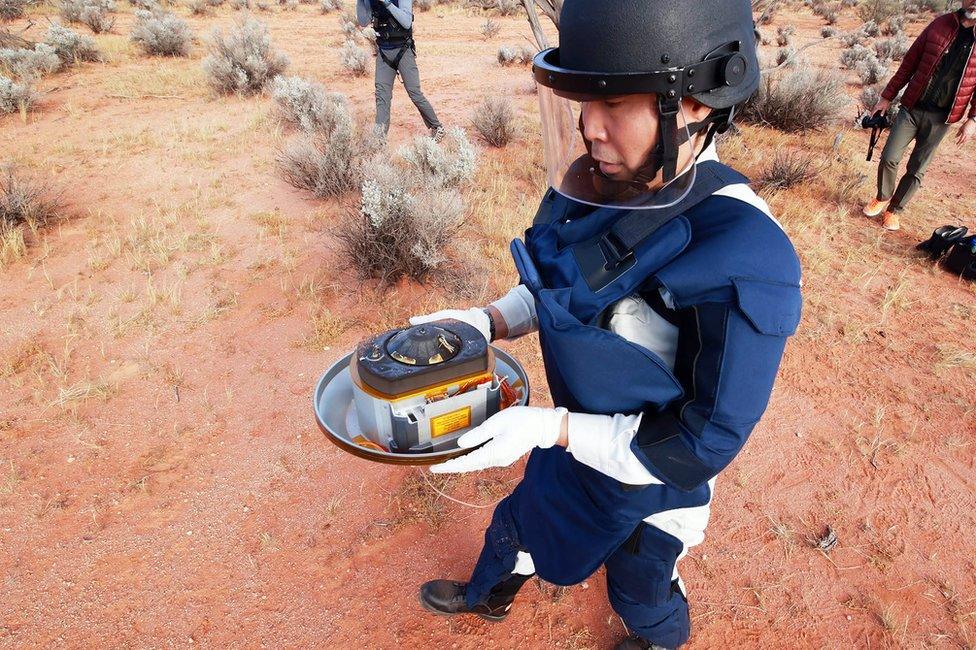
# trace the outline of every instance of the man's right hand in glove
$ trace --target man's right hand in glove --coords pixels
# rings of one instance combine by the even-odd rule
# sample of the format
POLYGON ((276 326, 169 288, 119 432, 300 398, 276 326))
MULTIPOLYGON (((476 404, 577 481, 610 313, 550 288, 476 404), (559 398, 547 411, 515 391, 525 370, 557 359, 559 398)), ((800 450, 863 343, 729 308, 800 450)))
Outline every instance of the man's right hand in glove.
POLYGON ((444 319, 455 319, 466 323, 478 329, 489 343, 493 340, 491 333, 492 320, 495 326, 495 339, 505 338, 507 334, 507 326, 499 311, 493 305, 484 309, 480 308, 471 308, 466 310, 454 309, 443 310, 430 314, 410 317, 409 321, 412 326, 444 319))

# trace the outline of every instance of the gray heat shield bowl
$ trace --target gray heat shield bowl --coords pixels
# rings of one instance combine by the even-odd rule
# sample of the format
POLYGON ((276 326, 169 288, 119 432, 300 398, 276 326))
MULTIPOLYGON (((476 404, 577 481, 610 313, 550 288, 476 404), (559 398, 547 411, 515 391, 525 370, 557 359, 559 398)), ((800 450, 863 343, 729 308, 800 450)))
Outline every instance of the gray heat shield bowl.
MULTIPOLYGON (((346 423, 356 420, 353 393, 353 386, 349 372, 349 362, 354 353, 350 353, 332 365, 317 382, 313 398, 313 405, 317 424, 329 440, 346 451, 361 458, 381 463, 403 465, 431 465, 462 455, 470 450, 455 448, 430 453, 412 454, 399 454, 374 450, 356 445, 346 423)), ((511 385, 521 379, 523 386, 523 393, 518 405, 527 405, 529 400, 529 379, 521 365, 509 354, 494 346, 490 346, 495 354, 496 374, 507 377, 511 385)))

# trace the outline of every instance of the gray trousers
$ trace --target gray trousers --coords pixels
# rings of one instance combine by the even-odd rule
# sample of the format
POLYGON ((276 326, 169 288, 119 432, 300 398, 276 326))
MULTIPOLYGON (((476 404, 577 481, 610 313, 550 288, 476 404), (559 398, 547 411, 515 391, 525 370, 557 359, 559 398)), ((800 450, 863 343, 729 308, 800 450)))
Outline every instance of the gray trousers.
POLYGON ((925 111, 907 109, 903 106, 899 111, 887 139, 878 168, 878 200, 890 200, 889 211, 900 212, 920 186, 926 170, 933 157, 938 146, 949 129, 942 114, 925 111), (896 187, 895 181, 900 163, 908 146, 913 139, 915 144, 907 164, 906 172, 896 187))
MULTIPOLYGON (((421 90, 419 72, 413 50, 408 47, 399 62, 398 69, 401 80, 410 98, 419 111, 427 129, 441 127, 433 108, 421 90)), ((375 78, 376 125, 380 127, 385 135, 389 128, 393 86, 397 71, 385 62, 382 54, 376 53, 375 78)), ((387 59, 394 61, 398 51, 394 49, 383 52, 387 59)))

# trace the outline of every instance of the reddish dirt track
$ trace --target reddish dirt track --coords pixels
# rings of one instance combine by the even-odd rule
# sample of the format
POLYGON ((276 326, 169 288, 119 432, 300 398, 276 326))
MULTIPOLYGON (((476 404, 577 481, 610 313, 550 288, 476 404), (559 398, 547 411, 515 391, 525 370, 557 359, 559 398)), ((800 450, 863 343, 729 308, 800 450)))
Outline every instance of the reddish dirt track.
MULTIPOLYGON (((363 284, 343 265, 331 233, 345 207, 292 189, 277 174, 274 155, 291 134, 275 119, 270 98, 211 97, 200 70, 201 44, 189 60, 151 60, 126 45, 130 14, 98 42, 111 53, 108 63, 86 65, 44 80, 45 101, 25 124, 16 116, 0 117, 0 152, 26 168, 58 177, 68 191, 74 217, 43 235, 23 260, 0 270, 0 645, 7 647, 120 647, 541 648, 611 647, 622 632, 608 605, 601 572, 567 591, 530 583, 505 623, 431 617, 416 602, 417 587, 431 577, 465 578, 477 556, 490 509, 466 508, 434 496, 417 471, 357 460, 325 441, 311 417, 314 380, 364 336, 436 308, 484 303, 516 280, 504 247, 530 220, 543 184, 534 97, 527 68, 503 68, 493 61, 499 45, 525 42, 529 31, 522 19, 499 19, 503 33, 487 43, 477 35, 484 18, 442 7, 418 17, 419 60, 425 91, 445 123, 465 126, 484 92, 510 94, 523 112, 524 136, 506 149, 483 151, 477 185, 466 193, 470 216, 457 254, 478 271, 460 287, 363 284)), ((976 642, 976 529, 972 333, 976 318, 976 290, 926 262, 911 245, 953 215, 974 222, 975 146, 959 149, 947 140, 899 234, 884 235, 852 205, 837 207, 822 199, 823 185, 770 198, 804 260, 806 307, 801 331, 790 343, 769 409, 744 451, 719 479, 707 539, 683 561, 694 626, 691 647, 972 647, 976 642), (840 541, 828 555, 811 546, 829 524, 840 541)), ((341 75, 335 53, 341 40, 336 19, 303 4, 298 11, 266 13, 274 43, 293 59, 288 72, 316 79, 347 96, 362 119, 372 116, 372 79, 341 75)), ((834 131, 794 140, 749 127, 730 156, 752 174, 777 145, 828 151, 834 131)), ((517 466, 437 483, 453 498, 488 504, 509 491, 522 470, 517 466)), ((534 383, 533 403, 549 403, 536 339, 532 335, 504 347, 525 362, 534 383)), ((421 124, 401 87, 396 88, 391 136, 396 143, 420 132, 421 124)), ((866 135, 842 125, 845 155, 869 177, 874 168, 863 161, 866 135)), ((821 23, 805 12, 778 16, 775 24, 797 23, 800 43, 816 38, 821 23)), ((214 16, 189 20, 200 37, 234 19, 226 7, 214 16)), ((836 67, 836 45, 809 49, 814 64, 836 67)))

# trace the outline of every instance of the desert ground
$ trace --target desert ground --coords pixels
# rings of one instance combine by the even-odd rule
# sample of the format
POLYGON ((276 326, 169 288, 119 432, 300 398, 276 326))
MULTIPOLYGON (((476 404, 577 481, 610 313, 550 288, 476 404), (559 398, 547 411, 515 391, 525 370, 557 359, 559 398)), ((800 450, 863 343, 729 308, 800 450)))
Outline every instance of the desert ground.
MULTIPOLYGON (((484 305, 518 281, 506 250, 529 223, 546 185, 530 67, 498 65, 499 46, 531 44, 531 31, 521 15, 493 17, 501 32, 488 40, 479 32, 489 14, 456 4, 439 5, 415 18, 423 88, 445 124, 471 130, 471 114, 484 96, 509 96, 517 107, 518 137, 502 149, 479 144, 477 175, 463 190, 465 221, 449 248, 453 271, 389 283, 361 278, 345 259, 335 236, 358 195, 322 200, 285 182, 275 161, 295 130, 279 118, 269 94, 219 95, 209 88, 201 65, 213 27, 231 28, 242 13, 224 5, 201 17, 173 4, 197 37, 188 57, 149 57, 128 41, 134 8, 120 3, 112 31, 94 36, 105 60, 76 65, 39 81, 40 100, 29 113, 0 115, 0 161, 56 183, 66 195, 66 218, 38 232, 21 255, 0 267, 0 643, 9 647, 606 648, 623 635, 607 601, 602 573, 565 590, 533 580, 504 623, 432 617, 417 605, 417 586, 434 577, 467 578, 492 510, 449 502, 431 490, 422 470, 368 463, 326 441, 312 418, 311 395, 316 378, 364 337, 441 307, 484 305)), ((976 526, 975 285, 951 276, 912 247, 938 226, 958 220, 976 228, 976 142, 960 148, 948 136, 898 233, 885 232, 858 211, 873 191, 875 164, 864 161, 868 134, 854 127, 859 85, 837 62, 843 45, 830 39, 802 52, 806 65, 845 73, 850 102, 827 127, 797 135, 750 124, 720 142, 718 154, 750 176, 759 176, 778 150, 802 151, 817 161, 817 177, 794 188, 761 192, 793 240, 804 266, 805 316, 787 350, 769 409, 742 453, 718 480, 707 537, 680 565, 692 608, 692 648, 973 647, 976 643, 976 526), (838 541, 828 552, 816 547, 830 527, 838 541)), ((341 69, 339 14, 303 4, 253 12, 269 26, 273 45, 291 58, 287 70, 345 95, 357 120, 373 120, 373 82, 341 69)), ((455 499, 486 507, 511 490, 522 472, 522 461, 508 469, 430 480, 455 499)), ((762 30, 774 40, 776 26, 795 25, 797 46, 821 40, 822 20, 800 4, 782 8, 762 30)), ((536 405, 550 404, 535 335, 500 345, 527 365, 536 405)), ((391 149, 426 131, 400 85, 394 93, 391 149)), ((5 27, 39 41, 58 7, 40 4, 5 27)), ((923 13, 905 26, 913 39, 933 16, 923 13)), ((845 8, 836 27, 854 30, 862 21, 845 8)))

